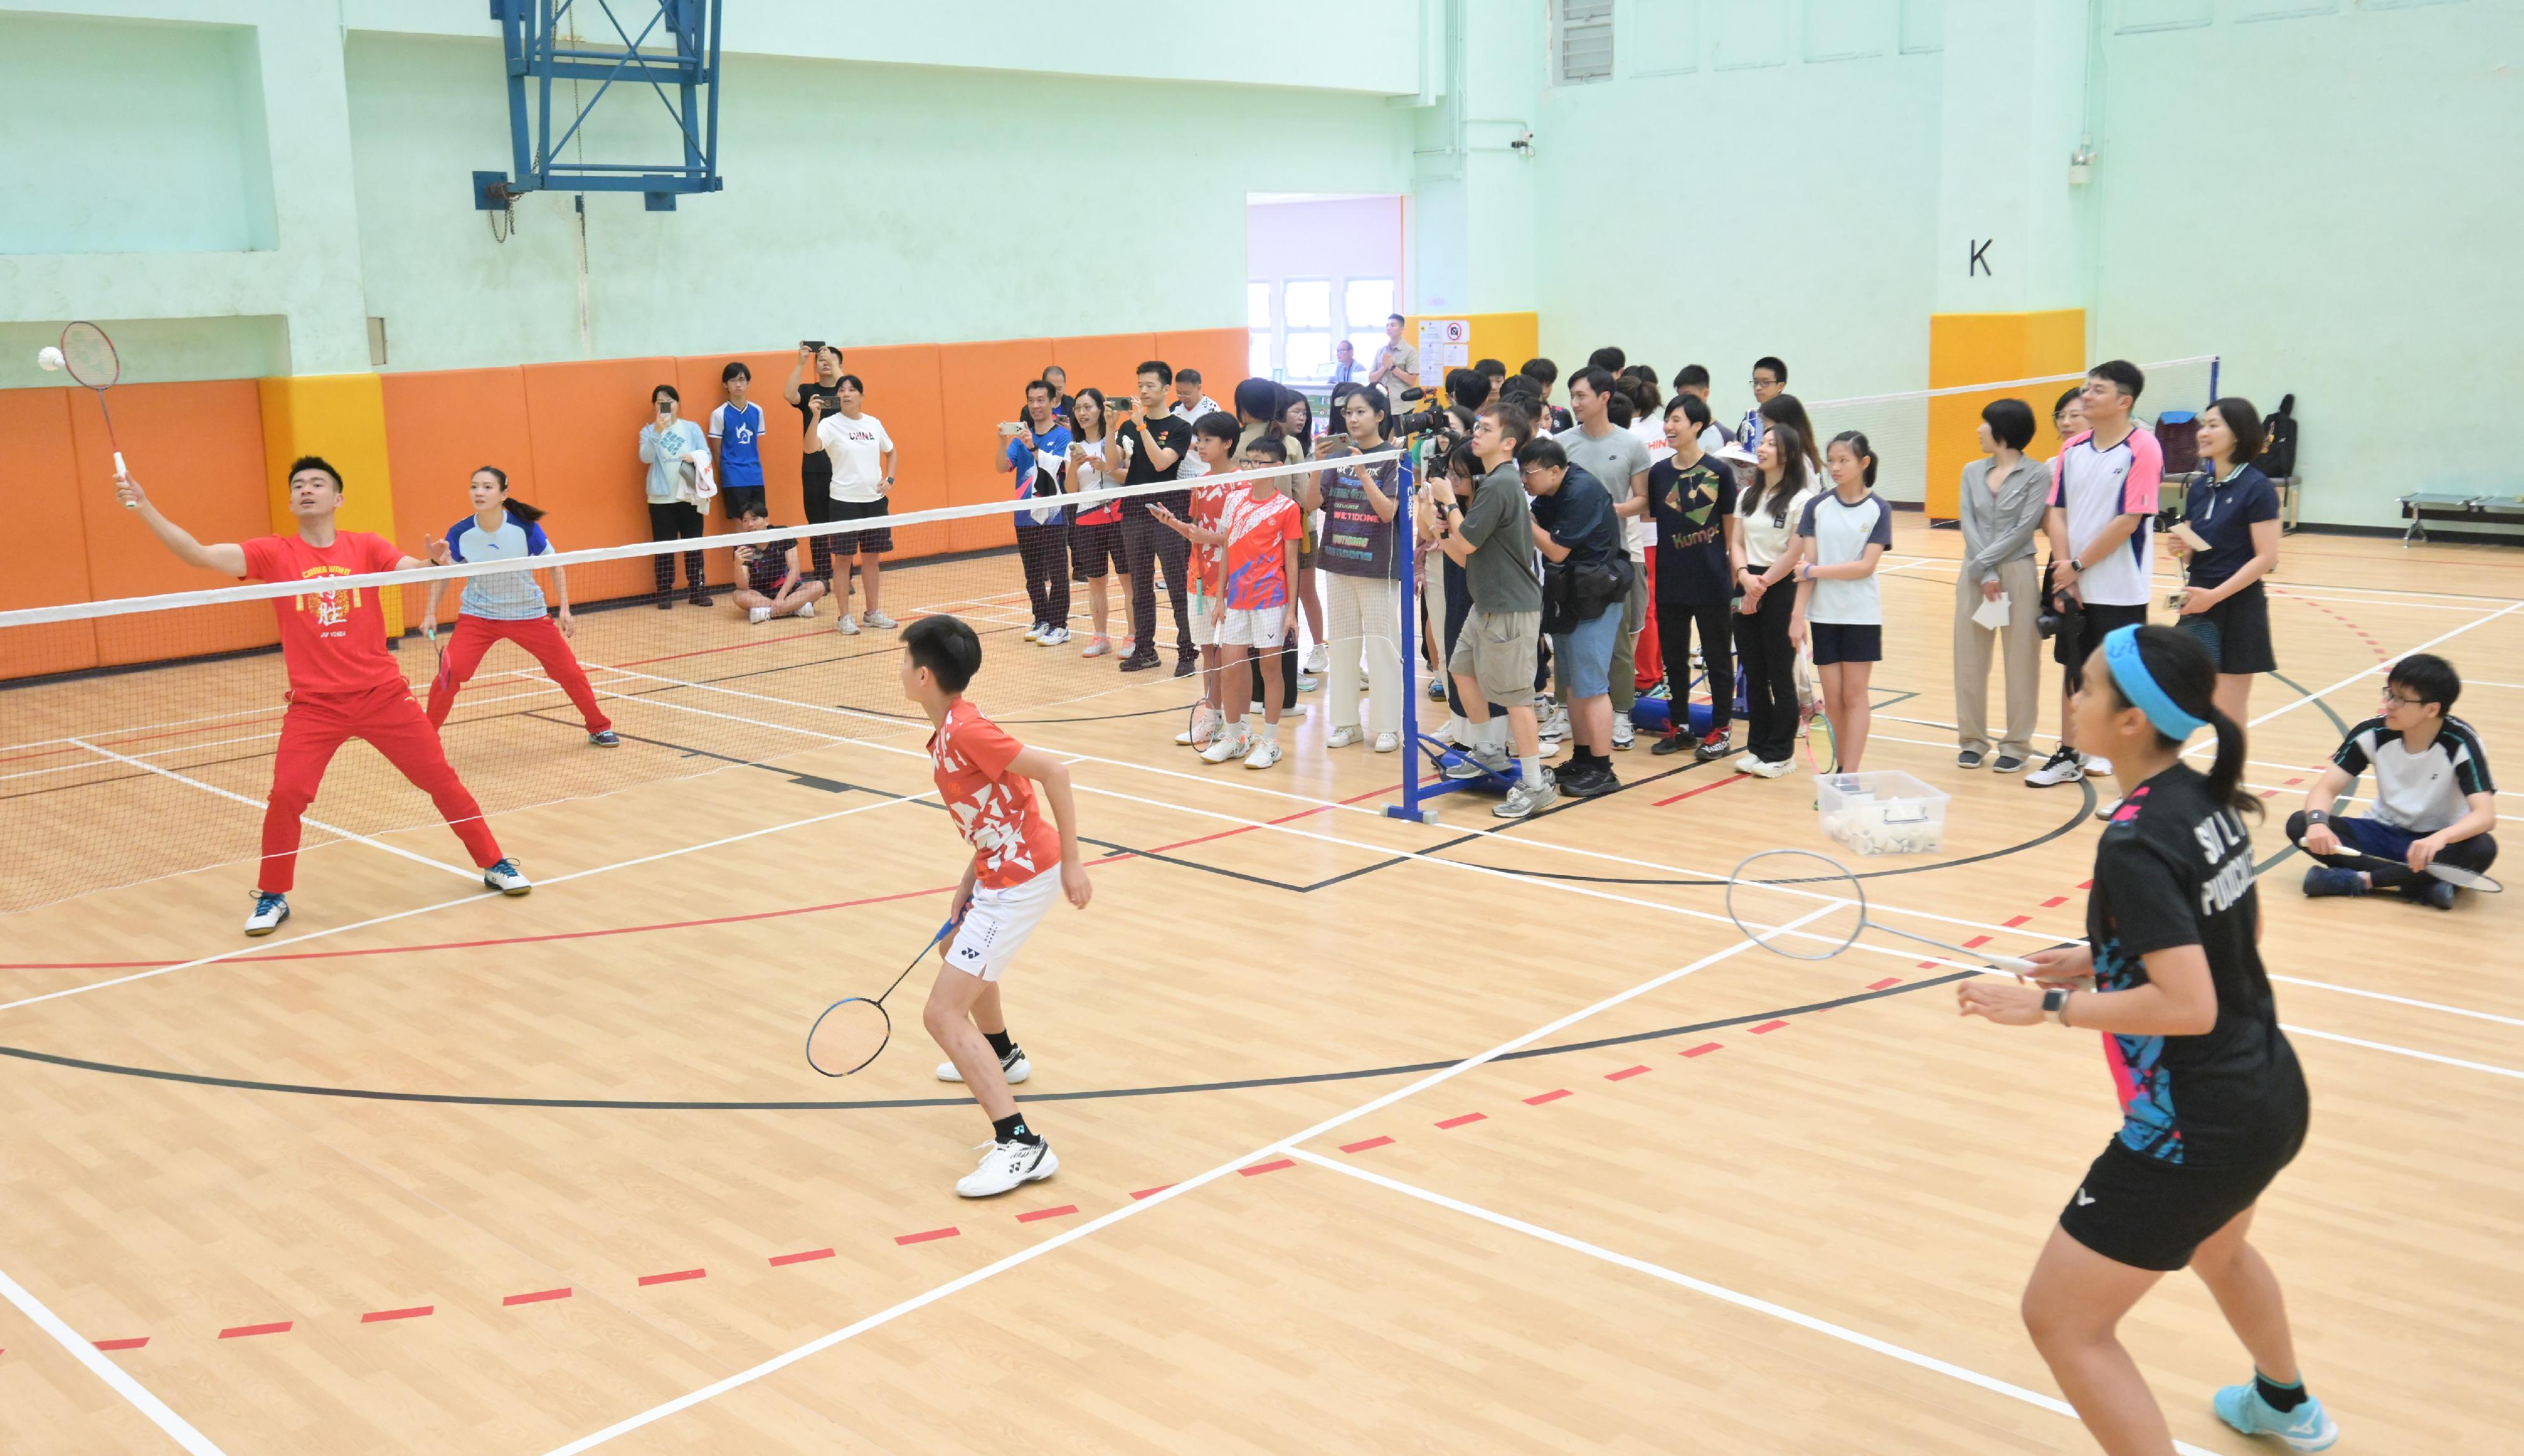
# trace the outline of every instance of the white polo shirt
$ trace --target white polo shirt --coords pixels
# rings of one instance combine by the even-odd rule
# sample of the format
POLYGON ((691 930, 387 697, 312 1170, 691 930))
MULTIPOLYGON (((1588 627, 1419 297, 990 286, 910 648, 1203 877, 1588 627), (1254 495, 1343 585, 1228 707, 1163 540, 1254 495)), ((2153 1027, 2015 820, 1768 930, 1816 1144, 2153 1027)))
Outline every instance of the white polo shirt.
POLYGON ((2109 450, 2095 447, 2092 430, 2071 437, 2052 463, 2054 480, 2051 504, 2063 509, 2071 557, 2082 565, 2076 588, 2082 601, 2095 605, 2145 607, 2152 596, 2154 519, 2158 509, 2162 470, 2162 452, 2153 432, 2134 428, 2123 441, 2109 450), (2098 559, 2088 559, 2087 548, 2118 515, 2135 513, 2143 518, 2124 543, 2098 559))

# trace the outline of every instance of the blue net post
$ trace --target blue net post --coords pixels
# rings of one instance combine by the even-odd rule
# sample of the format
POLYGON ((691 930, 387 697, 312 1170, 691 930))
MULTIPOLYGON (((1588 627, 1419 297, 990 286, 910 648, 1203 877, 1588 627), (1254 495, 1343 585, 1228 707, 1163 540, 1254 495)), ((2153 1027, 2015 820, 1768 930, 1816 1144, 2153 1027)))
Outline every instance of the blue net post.
MULTIPOLYGON (((1416 495, 1423 485, 1407 458, 1404 470, 1397 472, 1403 493, 1397 507, 1394 550, 1399 587, 1397 627, 1401 659, 1407 665, 1417 662, 1420 655, 1416 613, 1420 585, 1415 569, 1417 538, 1416 495)), ((1434 822, 1434 810, 1423 807, 1421 746, 1418 718, 1422 690, 1417 672, 1403 672, 1401 715, 1403 763, 1400 803, 1385 805, 1386 816, 1419 822, 1434 822)), ((1436 663, 1431 670, 1443 671, 1443 663, 1436 663)))

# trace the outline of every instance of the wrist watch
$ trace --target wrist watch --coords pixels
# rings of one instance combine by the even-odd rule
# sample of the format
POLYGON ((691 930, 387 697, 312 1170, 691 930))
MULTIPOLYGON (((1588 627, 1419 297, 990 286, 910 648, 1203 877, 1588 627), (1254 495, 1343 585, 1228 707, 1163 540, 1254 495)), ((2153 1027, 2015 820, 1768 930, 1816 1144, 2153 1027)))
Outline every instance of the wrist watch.
POLYGON ((2331 816, 2328 811, 2320 810, 2308 810, 2306 815, 2307 826, 2324 825, 2330 822, 2331 816))
POLYGON ((2042 1002, 2042 1011, 2045 1016, 2063 1026, 2067 1025, 2064 1019, 2064 1010, 2070 992, 2065 988, 2052 987, 2045 990, 2042 1002))
POLYGON ((2082 562, 2073 556, 2069 560, 2068 565, 2070 570, 2075 573, 2082 574, 2083 568, 2082 562))

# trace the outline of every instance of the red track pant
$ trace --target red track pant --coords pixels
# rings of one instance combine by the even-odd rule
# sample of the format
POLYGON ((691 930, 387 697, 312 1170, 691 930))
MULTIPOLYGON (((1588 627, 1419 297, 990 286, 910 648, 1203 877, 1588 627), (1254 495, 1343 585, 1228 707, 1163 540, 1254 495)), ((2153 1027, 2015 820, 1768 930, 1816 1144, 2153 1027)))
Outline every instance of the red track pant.
POLYGON ((446 758, 436 731, 404 684, 398 683, 361 692, 294 695, 283 717, 264 829, 260 890, 284 894, 292 888, 303 814, 316 796, 331 757, 343 742, 354 737, 368 742, 413 784, 426 792, 480 867, 494 865, 504 856, 477 804, 446 758))
POLYGON ((544 616, 518 620, 498 620, 460 613, 442 657, 440 670, 430 689, 427 715, 432 725, 444 725, 456 696, 472 674, 492 643, 503 640, 514 642, 534 655, 579 709, 590 734, 607 730, 610 725, 569 645, 552 618, 544 616))

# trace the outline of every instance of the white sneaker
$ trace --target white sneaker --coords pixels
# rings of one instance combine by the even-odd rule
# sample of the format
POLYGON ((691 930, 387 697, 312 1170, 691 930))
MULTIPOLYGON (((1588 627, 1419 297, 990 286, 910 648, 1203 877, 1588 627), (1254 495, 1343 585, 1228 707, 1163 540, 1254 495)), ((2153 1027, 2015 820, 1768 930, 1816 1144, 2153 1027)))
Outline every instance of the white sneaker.
POLYGON ((1277 764, 1283 756, 1282 747, 1276 738, 1263 738, 1257 741, 1243 759, 1243 766, 1250 770, 1265 770, 1277 764))
MULTIPOLYGON (((1021 1044, 1013 1044, 1009 1056, 1001 1059, 1001 1066, 1006 1082, 1012 1086, 1022 1084, 1031 1078, 1031 1065, 1021 1044)), ((965 1080, 950 1059, 941 1063, 936 1070, 936 1080, 943 1082, 960 1084, 965 1080)))
POLYGON ((1450 714, 1449 718, 1436 732, 1434 736, 1445 743, 1459 747, 1464 746, 1463 736, 1466 732, 1467 726, 1459 716, 1450 714))
POLYGON ((1023 640, 1030 643, 1039 642, 1049 630, 1045 624, 1039 621, 1032 624, 1024 635, 1023 640))
POLYGON ((1204 706, 1195 711, 1189 725, 1176 736, 1174 742, 1178 746, 1204 750, 1216 741, 1225 720, 1213 709, 1204 706))
POLYGON ((811 618, 816 615, 815 604, 810 601, 801 604, 794 614, 801 618, 811 618))
POLYGON ((2111 777, 2113 772, 2111 761, 2108 758, 2098 755, 2085 755, 2082 759, 2086 777, 2111 777))
POLYGON ((897 628, 899 623, 879 609, 871 608, 864 615, 864 624, 872 629, 888 630, 897 628))
POLYGON ((291 913, 284 895, 258 891, 256 907, 245 922, 244 933, 252 938, 270 934, 279 924, 287 919, 291 913))
POLYGON ((511 858, 505 857, 481 871, 485 886, 509 896, 521 896, 529 893, 533 885, 511 858))
POLYGON ((1054 626, 1045 631, 1039 640, 1041 645, 1048 647, 1064 645, 1073 639, 1071 632, 1064 627, 1054 626))
POLYGON ((985 1150, 978 1169, 957 1182, 956 1192, 966 1198, 988 1197, 1005 1193, 1025 1184, 1049 1178, 1057 1172, 1059 1163, 1046 1140, 1030 1143, 1013 1141, 984 1143, 985 1150))
POLYGON ((1762 778, 1771 779, 1781 777, 1793 771, 1794 765, 1792 760, 1783 759, 1774 761, 1753 761, 1745 771, 1762 778))
POLYGON ((1309 674, 1321 674, 1328 671, 1329 660, 1327 645, 1319 642, 1306 650, 1300 664, 1300 671, 1309 674))
POLYGON ((750 624, 760 624, 767 621, 772 614, 771 608, 767 607, 749 607, 748 618, 750 624))
POLYGON ((1081 655, 1084 658, 1110 655, 1113 651, 1113 646, 1109 638, 1103 635, 1097 635, 1092 637, 1081 655))
POLYGON ((1510 789, 1501 802, 1492 809, 1493 816, 1504 819, 1522 819, 1549 805, 1559 797, 1555 782, 1546 776, 1537 786, 1529 786, 1519 782, 1510 789))
POLYGON ((1138 641, 1135 635, 1126 634, 1119 639, 1117 653, 1125 658, 1137 653, 1138 641))
POLYGON ((1619 752, 1632 749, 1635 740, 1634 729, 1629 712, 1617 710, 1613 715, 1612 736, 1612 747, 1619 752))
POLYGON ((2120 798, 2115 798, 2107 802, 2101 804, 2094 816, 2096 821, 2110 823, 2113 814, 2125 801, 2120 798))
POLYGON ((1252 750, 1248 732, 1240 722, 1223 727, 1208 747, 1201 752, 1200 756, 1205 763, 1218 764, 1243 756, 1252 750))
POLYGON ((2028 787, 2049 787, 2078 781, 2086 776, 2086 763, 2074 749, 2063 746, 2056 751, 2043 764, 2026 774, 2025 782, 2028 787))
POLYGON ((1378 733, 1373 744, 1373 752, 1380 753, 1388 753, 1396 752, 1399 746, 1399 738, 1396 733, 1378 733))
POLYGON ((1344 725, 1334 729, 1326 738, 1326 747, 1332 749, 1346 748, 1363 742, 1365 738, 1363 731, 1355 725, 1344 725))
POLYGON ((1741 774, 1754 775, 1762 760, 1755 757, 1749 752, 1735 757, 1732 765, 1733 771, 1741 774))
POLYGON ((834 626, 835 631, 843 635, 859 635, 860 628, 850 613, 845 611, 837 617, 834 626))

